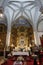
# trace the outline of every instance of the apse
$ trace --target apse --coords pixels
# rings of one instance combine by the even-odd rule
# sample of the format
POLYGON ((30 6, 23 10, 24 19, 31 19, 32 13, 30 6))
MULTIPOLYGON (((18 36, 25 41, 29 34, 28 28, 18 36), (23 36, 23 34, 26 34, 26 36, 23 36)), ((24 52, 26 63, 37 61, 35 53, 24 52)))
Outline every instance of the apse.
POLYGON ((14 48, 18 51, 21 49, 25 48, 25 49, 29 47, 30 43, 32 45, 33 44, 32 40, 34 40, 34 37, 33 30, 32 26, 26 18, 21 17, 19 18, 15 21, 14 22, 11 28, 11 32, 10 45, 11 49, 13 44, 13 48, 14 48))

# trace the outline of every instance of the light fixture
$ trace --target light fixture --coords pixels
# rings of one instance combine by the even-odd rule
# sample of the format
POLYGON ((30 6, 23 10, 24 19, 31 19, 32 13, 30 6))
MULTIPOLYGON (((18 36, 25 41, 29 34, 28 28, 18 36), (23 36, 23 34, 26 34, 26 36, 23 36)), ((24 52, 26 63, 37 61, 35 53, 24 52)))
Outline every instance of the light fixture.
POLYGON ((3 15, 4 10, 1 6, 0 9, 0 18, 3 18, 4 14, 3 15))
POLYGON ((0 15, 1 19, 3 16, 3 14, 1 12, 0 15))

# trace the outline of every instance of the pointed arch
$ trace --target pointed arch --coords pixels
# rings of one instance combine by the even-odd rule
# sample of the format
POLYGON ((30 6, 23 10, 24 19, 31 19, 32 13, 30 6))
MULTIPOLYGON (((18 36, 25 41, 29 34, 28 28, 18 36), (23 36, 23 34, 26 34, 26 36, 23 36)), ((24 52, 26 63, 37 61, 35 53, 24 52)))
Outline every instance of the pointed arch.
POLYGON ((12 21, 11 25, 12 27, 14 23, 15 24, 17 21, 18 20, 21 18, 27 21, 28 24, 32 25, 33 28, 33 22, 28 18, 24 16, 19 16, 18 18, 12 21))

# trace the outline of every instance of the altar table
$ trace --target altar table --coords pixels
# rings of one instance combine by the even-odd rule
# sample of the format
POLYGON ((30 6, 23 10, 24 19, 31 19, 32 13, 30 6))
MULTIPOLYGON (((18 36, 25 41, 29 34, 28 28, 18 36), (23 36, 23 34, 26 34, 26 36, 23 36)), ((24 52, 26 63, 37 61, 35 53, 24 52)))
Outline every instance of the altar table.
POLYGON ((29 52, 13 52, 12 50, 12 55, 25 55, 29 56, 29 52))

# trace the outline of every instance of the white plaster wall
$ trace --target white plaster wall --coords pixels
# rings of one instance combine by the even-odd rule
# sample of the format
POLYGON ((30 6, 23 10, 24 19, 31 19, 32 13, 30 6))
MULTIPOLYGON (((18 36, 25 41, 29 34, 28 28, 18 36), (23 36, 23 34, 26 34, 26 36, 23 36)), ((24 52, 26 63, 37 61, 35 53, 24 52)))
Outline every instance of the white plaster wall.
POLYGON ((43 32, 43 19, 38 25, 38 31, 43 32))

